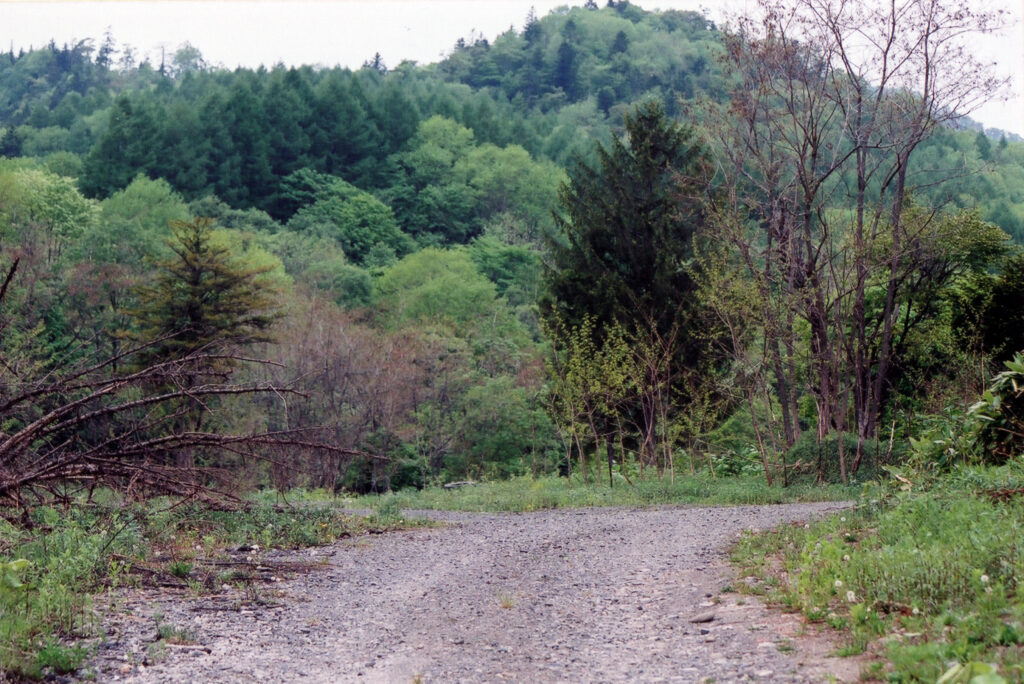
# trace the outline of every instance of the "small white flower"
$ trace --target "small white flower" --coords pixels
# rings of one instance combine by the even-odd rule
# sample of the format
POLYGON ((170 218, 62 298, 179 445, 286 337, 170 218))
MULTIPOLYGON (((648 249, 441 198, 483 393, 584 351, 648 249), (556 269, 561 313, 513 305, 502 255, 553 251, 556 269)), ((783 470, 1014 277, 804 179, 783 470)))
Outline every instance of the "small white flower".
POLYGON ((810 525, 806 523, 805 523, 804 527, 805 529, 809 529, 810 525))
POLYGON ((920 614, 920 610, 916 607, 915 606, 912 610, 912 614, 914 615, 918 615, 920 614))
POLYGON ((856 596, 854 591, 850 590, 849 589, 846 593, 846 598, 848 602, 856 602, 856 596))
POLYGON ((980 576, 980 580, 982 584, 985 584, 989 582, 989 578, 987 574, 983 574, 980 576))
POLYGON ((835 579, 834 585, 837 589, 842 587, 843 586, 843 582, 841 580, 837 579, 836 581, 835 579))
POLYGON ((991 587, 985 587, 985 593, 988 594, 992 594, 993 591, 991 587))
POLYGON ((839 518, 841 522, 846 522, 846 520, 845 516, 839 518))
POLYGON ((844 562, 848 562, 850 561, 850 557, 849 554, 844 554, 843 559, 844 562))

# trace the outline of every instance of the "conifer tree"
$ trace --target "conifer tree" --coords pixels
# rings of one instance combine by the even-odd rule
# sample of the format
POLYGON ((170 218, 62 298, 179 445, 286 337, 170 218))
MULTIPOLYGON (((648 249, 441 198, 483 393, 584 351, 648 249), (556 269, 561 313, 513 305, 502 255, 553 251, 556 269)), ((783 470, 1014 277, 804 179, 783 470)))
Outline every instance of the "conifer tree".
POLYGON ((150 350, 143 362, 180 358, 218 343, 240 345, 269 339, 269 328, 276 319, 274 293, 266 276, 273 266, 248 264, 233 255, 230 247, 215 238, 212 219, 196 218, 190 221, 176 221, 171 223, 172 235, 170 246, 174 256, 157 264, 159 273, 153 284, 139 291, 140 307, 133 313, 138 325, 138 337, 143 340, 160 340, 150 350))
POLYGON ((698 284, 693 269, 693 244, 703 221, 709 174, 706 157, 688 129, 669 120, 659 103, 647 102, 625 117, 626 140, 613 139, 609 148, 597 146, 598 165, 593 168, 578 158, 559 194, 560 211, 554 216, 561 233, 550 246, 552 258, 545 276, 546 292, 541 302, 542 313, 561 353, 572 353, 557 333, 581 329, 592 322, 594 345, 603 346, 611 330, 624 330, 637 353, 636 400, 623 409, 638 427, 647 463, 655 463, 657 422, 665 422, 669 409, 689 399, 682 392, 697 396, 716 357, 703 306, 697 299, 698 284))

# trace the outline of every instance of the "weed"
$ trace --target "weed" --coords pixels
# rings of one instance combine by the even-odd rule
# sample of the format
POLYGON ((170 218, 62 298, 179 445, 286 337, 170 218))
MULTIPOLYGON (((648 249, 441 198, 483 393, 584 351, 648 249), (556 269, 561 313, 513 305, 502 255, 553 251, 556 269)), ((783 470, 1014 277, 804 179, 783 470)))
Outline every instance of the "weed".
POLYGON ((176 577, 183 579, 190 577, 193 567, 192 563, 184 561, 173 561, 168 569, 170 573, 176 577))
POLYGON ((88 654, 87 649, 76 645, 69 646, 62 644, 56 640, 51 638, 39 649, 36 655, 36 660, 39 673, 45 673, 50 671, 60 674, 66 674, 76 670, 88 654))
POLYGON ((170 644, 183 645, 195 643, 195 637, 191 632, 186 629, 177 627, 166 623, 158 624, 158 639, 170 644))
POLYGON ((375 512, 374 519, 378 524, 389 525, 402 521, 401 512, 401 507, 398 499, 393 495, 386 495, 379 498, 374 507, 375 512))
POLYGON ((167 641, 160 640, 149 644, 147 647, 147 661, 152 664, 161 662, 167 658, 168 652, 167 641))
POLYGON ((892 681, 937 681, 951 663, 989 662, 1010 676, 1024 668, 1024 606, 1019 599, 1019 578, 1024 576, 1024 503, 1019 496, 1003 503, 972 493, 996 488, 992 484, 1019 481, 1024 463, 1007 468, 958 469, 923 492, 896 492, 888 496, 870 489, 862 504, 855 510, 809 525, 790 525, 765 534, 745 536, 734 549, 734 560, 746 569, 757 573, 763 586, 777 585, 772 599, 798 609, 811 621, 822 621, 845 634, 848 642, 839 655, 860 654, 886 634, 904 635, 883 642, 892 681), (777 559, 775 563, 764 563, 765 557, 777 559))
POLYGON ((498 595, 499 606, 503 609, 508 610, 512 609, 515 605, 515 598, 511 595, 502 593, 498 595))

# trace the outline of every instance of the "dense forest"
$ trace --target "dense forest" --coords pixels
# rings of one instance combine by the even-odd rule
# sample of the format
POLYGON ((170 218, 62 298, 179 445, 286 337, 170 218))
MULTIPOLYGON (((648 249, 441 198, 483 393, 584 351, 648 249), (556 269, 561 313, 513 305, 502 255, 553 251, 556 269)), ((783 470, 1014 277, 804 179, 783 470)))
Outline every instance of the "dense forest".
MULTIPOLYGON (((696 12, 648 12, 622 1, 555 11, 490 39, 459 40, 439 64, 386 66, 378 54, 359 69, 272 66, 231 71, 207 65, 199 49, 186 43, 159 65, 137 61, 114 37, 0 56, 0 498, 19 503, 74 477, 102 473, 176 491, 187 489, 167 467, 201 468, 205 485, 230 476, 244 485, 379 491, 446 481, 546 473, 654 470, 759 471, 784 483, 799 475, 856 480, 929 425, 931 416, 970 405, 1023 338, 1024 143, 970 126, 944 92, 906 94, 904 75, 869 83, 847 69, 812 69, 815 45, 736 26, 726 32, 696 12), (778 73, 789 73, 801 88, 783 90, 778 73), (846 98, 863 108, 855 125, 846 98)), ((984 91, 982 76, 965 72, 963 82, 984 91)))

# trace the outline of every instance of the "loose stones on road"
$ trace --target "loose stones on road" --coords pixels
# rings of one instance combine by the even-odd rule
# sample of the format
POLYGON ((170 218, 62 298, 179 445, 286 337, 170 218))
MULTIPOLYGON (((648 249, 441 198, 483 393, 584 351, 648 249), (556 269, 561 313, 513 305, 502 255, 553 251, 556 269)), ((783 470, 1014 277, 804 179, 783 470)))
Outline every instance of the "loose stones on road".
POLYGON ((825 656, 832 646, 819 637, 795 636, 803 627, 797 616, 772 613, 754 601, 718 592, 733 579, 724 553, 742 529, 763 528, 835 510, 836 504, 800 504, 768 507, 563 510, 514 515, 433 513, 452 526, 390 534, 322 549, 331 559, 321 570, 273 585, 275 609, 217 610, 218 601, 230 606, 231 597, 128 599, 130 613, 112 617, 111 626, 119 630, 94 663, 99 679, 142 682, 255 681, 389 682, 428 681, 704 681, 822 681, 829 676, 856 680, 857 664, 825 656), (146 649, 154 631, 153 613, 160 612, 163 622, 191 631, 201 649, 167 651, 159 663, 148 658, 146 649))

